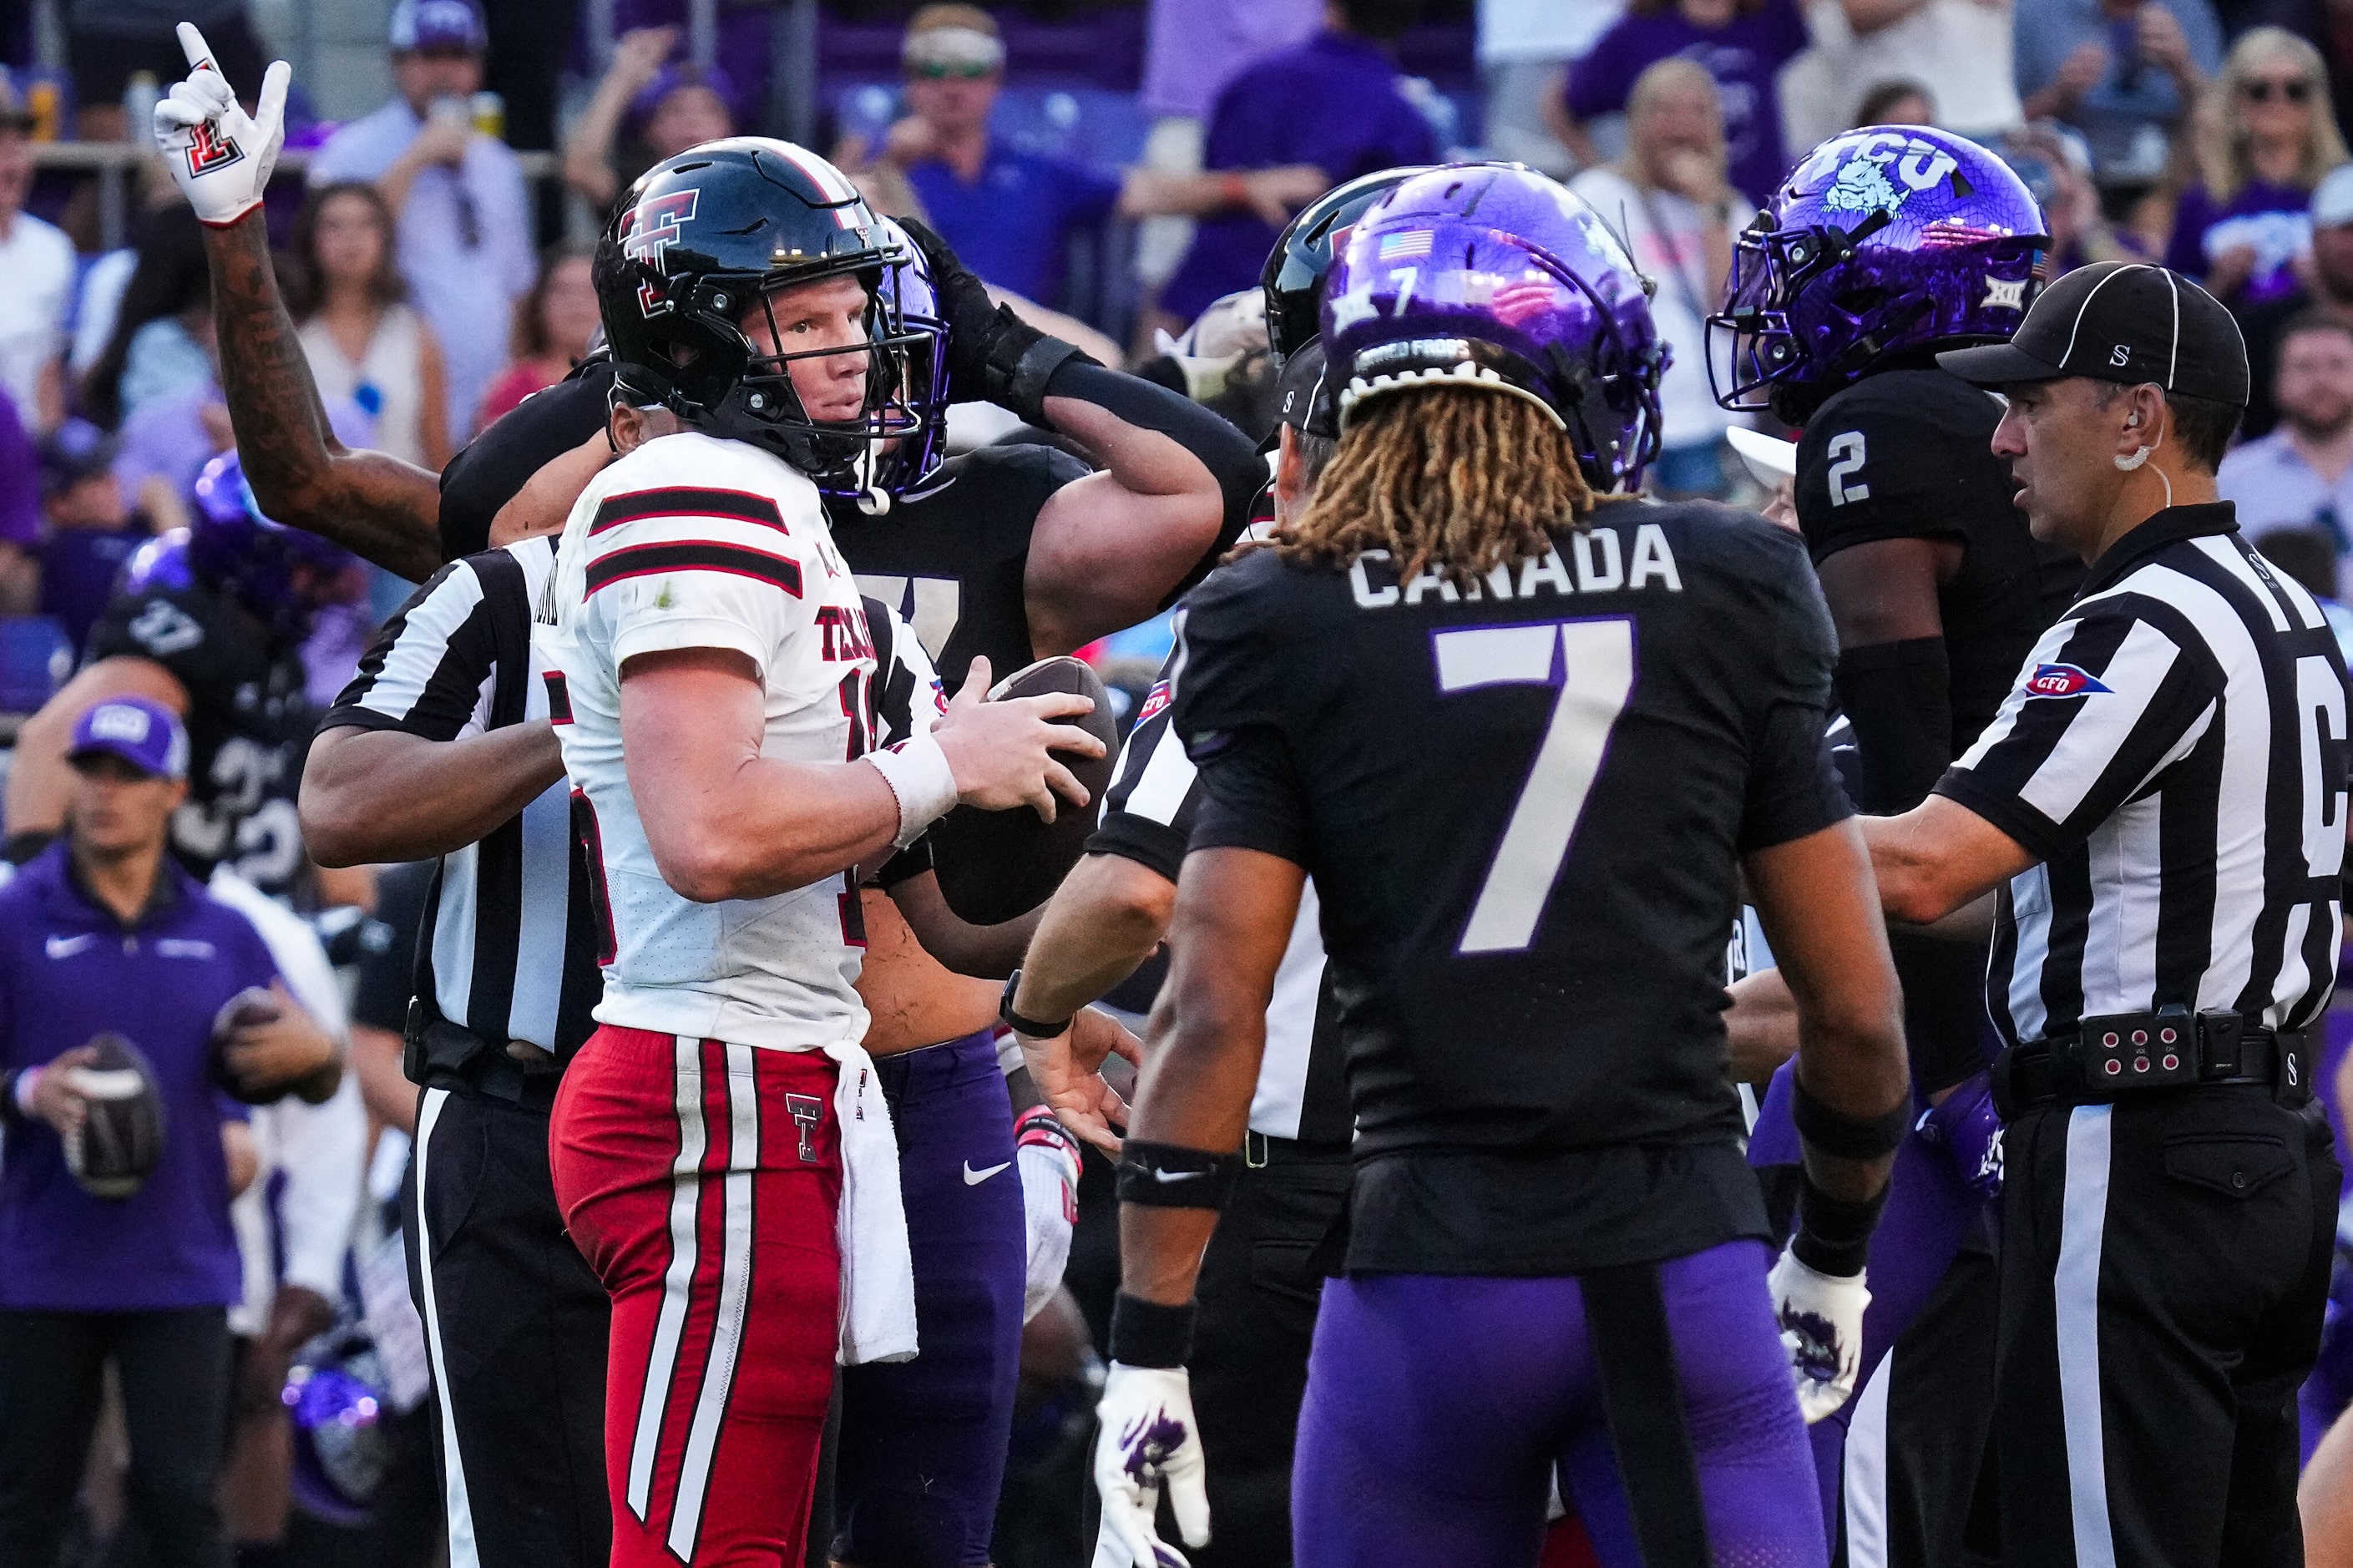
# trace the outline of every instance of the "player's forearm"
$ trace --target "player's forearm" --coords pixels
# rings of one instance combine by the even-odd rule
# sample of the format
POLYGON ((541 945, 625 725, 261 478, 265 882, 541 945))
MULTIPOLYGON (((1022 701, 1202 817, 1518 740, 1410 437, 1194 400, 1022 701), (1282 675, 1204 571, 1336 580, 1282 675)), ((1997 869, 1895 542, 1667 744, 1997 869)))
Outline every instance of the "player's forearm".
POLYGON ((1175 886, 1142 864, 1120 855, 1098 854, 1083 858, 1049 902, 1021 963, 1021 982, 1012 1006, 1023 1018, 1052 1023, 1071 1016, 1126 978, 1155 950, 1166 931, 1176 893, 1175 886))
POLYGON ((701 903, 786 894, 886 855, 900 830, 899 801, 880 772, 868 763, 801 764, 755 757, 700 791, 645 790, 634 762, 629 769, 633 789, 639 800, 677 800, 677 809, 646 816, 649 845, 664 879, 681 896, 701 903))
POLYGON ((436 742, 406 732, 343 728, 325 731, 312 743, 298 798, 303 838, 314 858, 332 868, 438 858, 476 842, 504 824, 565 773, 553 726, 537 721, 512 725, 458 741, 436 742))
POLYGON ((1725 1015, 1732 1080, 1762 1087, 1795 1054, 1799 1044, 1799 1014, 1785 977, 1777 967, 1747 976, 1727 988, 1733 1003, 1725 1015))
POLYGON ((1218 1221, 1217 1210, 1160 1207, 1126 1204, 1120 1208, 1122 1291, 1139 1300, 1175 1307, 1190 1301, 1194 1297, 1201 1258, 1218 1221))
POLYGON ((402 577, 421 581, 440 563, 436 527, 438 501, 438 477, 380 453, 346 452, 331 428, 299 337, 278 286, 259 209, 231 224, 204 228, 210 268, 221 381, 245 474, 265 515, 322 535, 402 577))

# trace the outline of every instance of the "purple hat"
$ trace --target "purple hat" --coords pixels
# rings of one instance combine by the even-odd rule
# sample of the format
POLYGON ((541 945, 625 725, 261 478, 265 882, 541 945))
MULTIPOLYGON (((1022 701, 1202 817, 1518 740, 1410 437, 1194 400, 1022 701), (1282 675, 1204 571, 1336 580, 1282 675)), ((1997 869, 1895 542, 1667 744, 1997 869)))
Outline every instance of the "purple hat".
POLYGON ((124 696, 104 700, 83 711, 76 722, 68 756, 69 761, 97 751, 113 754, 146 773, 175 781, 185 778, 190 750, 185 731, 172 710, 148 699, 124 696))
POLYGON ((1360 216, 1327 280, 1320 323, 1342 426, 1368 399, 1425 384, 1465 384, 1523 397, 1546 409, 1574 443, 1585 478, 1599 491, 1634 488, 1659 447, 1658 388, 1668 356, 1651 319, 1647 285, 1624 249, 1593 209, 1558 183, 1516 163, 1472 163, 1434 168, 1398 185, 1360 216))
POLYGON ((1708 318, 1709 367, 1720 404, 1734 410, 1772 407, 1790 423, 1800 423, 1830 395, 1875 369, 1926 352, 2006 340, 2017 331, 2036 291, 2035 262, 2048 240, 2043 215, 2023 180, 1997 154, 1968 139, 1927 126, 1887 126, 1848 131, 1820 144, 1800 163, 1737 243, 1725 308, 1708 318))
POLYGON ((633 131, 642 129, 672 93, 688 87, 704 87, 716 95, 727 108, 731 117, 738 112, 738 100, 732 77, 717 64, 703 68, 690 61, 673 61, 663 66, 651 81, 632 97, 625 115, 625 125, 633 131))
POLYGON ((392 14, 389 28, 390 47, 401 52, 450 49, 480 54, 487 49, 487 30, 481 15, 472 0, 399 0, 392 14))

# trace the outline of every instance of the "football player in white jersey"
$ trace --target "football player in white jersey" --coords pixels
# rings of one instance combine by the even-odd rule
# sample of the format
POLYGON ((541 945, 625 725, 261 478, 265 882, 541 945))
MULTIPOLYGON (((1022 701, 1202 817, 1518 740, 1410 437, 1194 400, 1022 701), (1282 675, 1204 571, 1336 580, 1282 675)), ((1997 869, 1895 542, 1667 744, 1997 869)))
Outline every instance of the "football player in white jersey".
POLYGON ((737 138, 670 160, 643 176, 609 227, 596 265, 607 332, 631 395, 670 407, 689 428, 643 443, 597 475, 570 513, 538 636, 561 680, 551 702, 607 927, 607 984, 595 1034, 568 1070, 553 1115, 554 1184, 572 1234, 615 1298, 606 1436, 617 1566, 799 1559, 835 1362, 902 1358, 917 1349, 894 1139, 860 1039, 859 867, 878 863, 961 800, 988 808, 1081 806, 1086 794, 1048 748, 1101 755, 1096 742, 1056 720, 1085 710, 1083 698, 984 702, 985 668, 931 731, 877 752, 874 647, 857 586, 830 542, 818 486, 856 488, 906 415, 893 390, 910 341, 875 283, 904 257, 832 166, 786 142, 737 138))

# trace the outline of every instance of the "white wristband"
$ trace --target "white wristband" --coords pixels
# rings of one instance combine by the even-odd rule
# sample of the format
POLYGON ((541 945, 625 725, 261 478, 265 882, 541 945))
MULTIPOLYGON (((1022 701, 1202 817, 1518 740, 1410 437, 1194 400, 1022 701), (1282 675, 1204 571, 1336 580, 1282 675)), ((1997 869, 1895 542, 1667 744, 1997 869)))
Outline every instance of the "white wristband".
POLYGON ((923 732, 887 749, 870 753, 866 759, 875 766, 896 796, 900 810, 900 828, 893 844, 903 849, 935 820, 958 805, 958 787, 944 751, 931 733, 923 732))

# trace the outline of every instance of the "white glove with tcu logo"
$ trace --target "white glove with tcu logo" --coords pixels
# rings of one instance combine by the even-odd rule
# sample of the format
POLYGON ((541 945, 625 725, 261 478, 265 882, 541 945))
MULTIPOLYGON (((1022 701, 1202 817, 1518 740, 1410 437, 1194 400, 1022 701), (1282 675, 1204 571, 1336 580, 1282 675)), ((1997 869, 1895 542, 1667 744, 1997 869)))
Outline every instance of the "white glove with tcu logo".
POLYGON ((274 62, 266 70, 255 112, 248 117, 216 64, 200 30, 183 21, 176 31, 191 72, 155 103, 153 129, 167 166, 203 224, 225 226, 259 205, 284 139, 284 107, 291 75, 286 61, 274 62))
POLYGON ((1155 1519, 1162 1489, 1165 1483, 1179 1531, 1187 1546, 1205 1546, 1210 1539, 1205 1456, 1190 1400, 1188 1373, 1182 1367, 1136 1368, 1115 1361, 1110 1366, 1097 1410, 1099 1425, 1092 1470, 1102 1504, 1102 1522, 1092 1568, 1187 1568, 1186 1558, 1157 1537, 1155 1519))
POLYGON ((1076 1188, 1081 1173, 1081 1154, 1075 1139, 1060 1124, 1050 1108, 1039 1104, 1024 1112, 1016 1122, 1017 1165, 1023 1197, 1027 1242, 1024 1323, 1035 1317, 1060 1287, 1065 1270, 1076 1217, 1076 1188))
POLYGON ((1836 1413, 1853 1394, 1858 1377, 1864 1314, 1871 1299, 1863 1272, 1842 1278, 1821 1274, 1785 1250, 1768 1275, 1767 1286, 1780 1336, 1791 1357, 1793 1380, 1802 1417, 1809 1426, 1836 1413))

